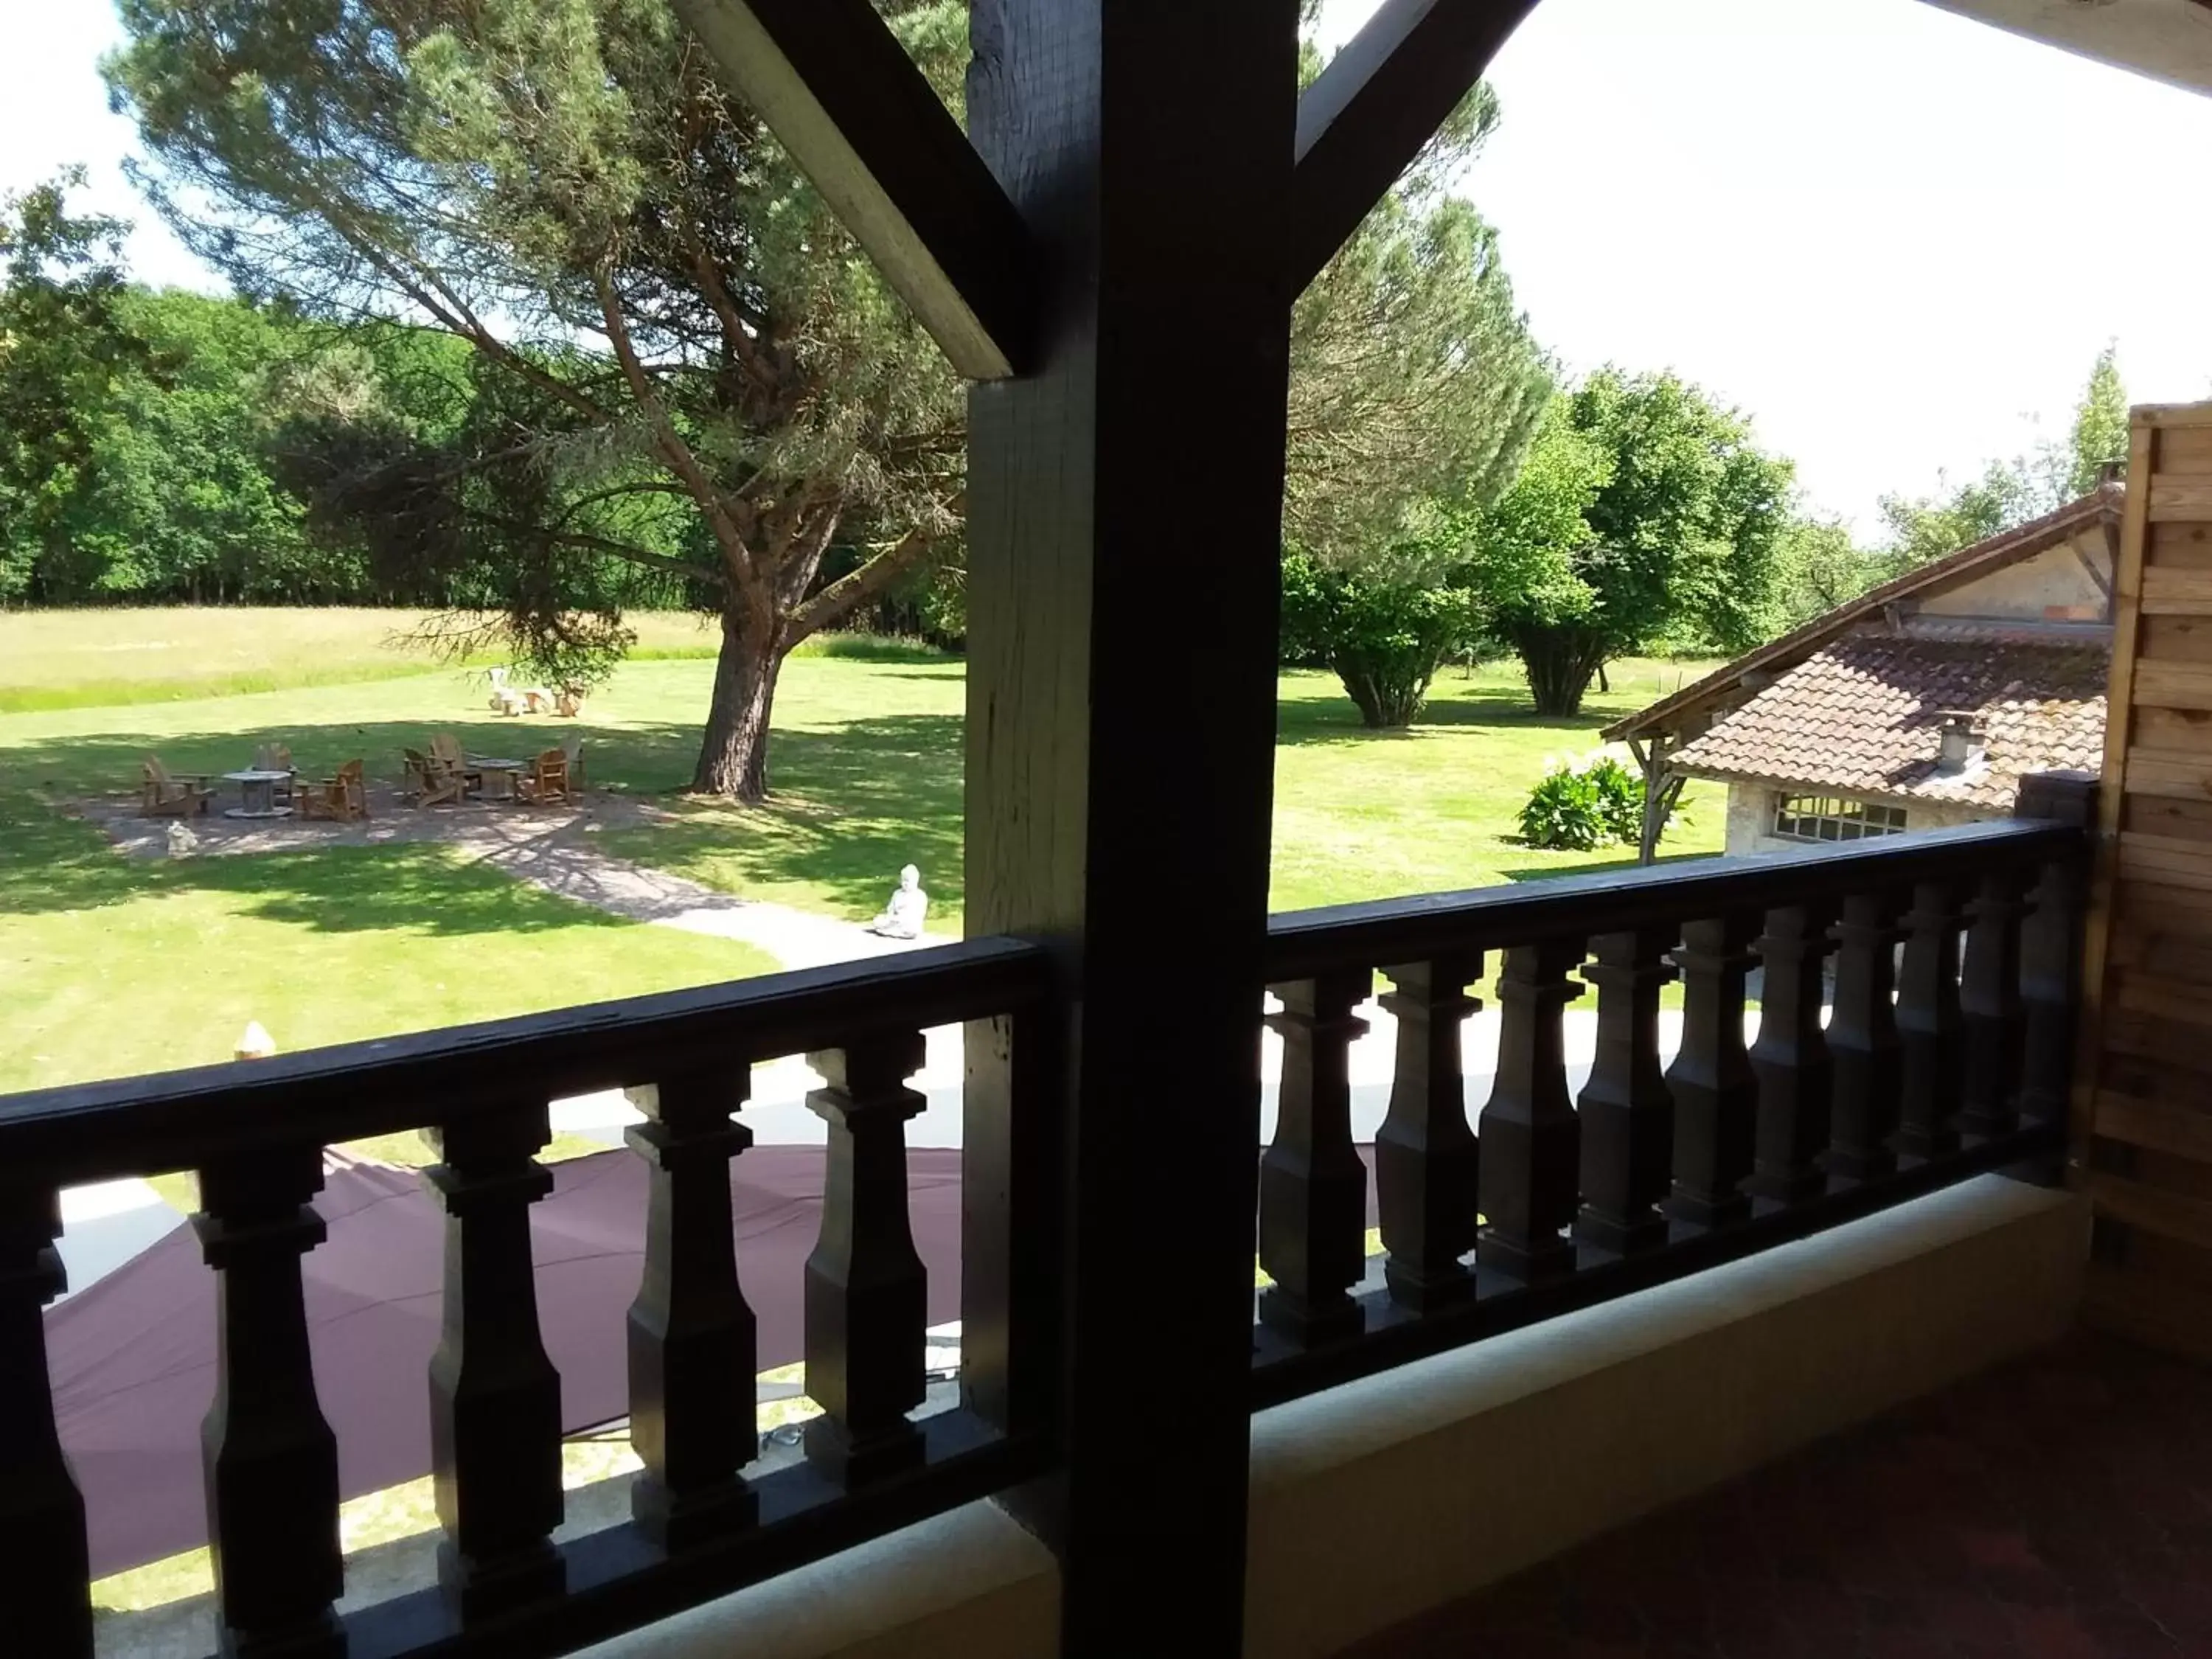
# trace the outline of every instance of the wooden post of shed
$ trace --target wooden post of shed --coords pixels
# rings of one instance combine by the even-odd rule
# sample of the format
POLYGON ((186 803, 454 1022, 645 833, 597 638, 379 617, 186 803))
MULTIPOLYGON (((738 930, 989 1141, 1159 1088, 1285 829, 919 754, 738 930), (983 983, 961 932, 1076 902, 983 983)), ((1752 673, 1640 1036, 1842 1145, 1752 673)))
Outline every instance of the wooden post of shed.
POLYGON ((2136 409, 2115 595, 2115 627, 2095 882, 2084 963, 2084 1023, 2075 1093, 2075 1169, 2094 1201, 2094 1263, 2085 1315, 2090 1322, 2202 1358, 2212 1358, 2212 404, 2136 409))

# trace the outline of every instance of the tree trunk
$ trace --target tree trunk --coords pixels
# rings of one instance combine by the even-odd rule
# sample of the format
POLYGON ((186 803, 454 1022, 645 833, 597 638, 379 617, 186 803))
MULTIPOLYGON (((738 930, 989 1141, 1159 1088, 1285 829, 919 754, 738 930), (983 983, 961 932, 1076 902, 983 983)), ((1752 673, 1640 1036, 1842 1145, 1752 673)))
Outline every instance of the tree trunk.
POLYGON ((1543 715, 1573 716, 1579 713, 1583 696, 1606 655, 1601 643, 1578 630, 1549 629, 1527 632, 1516 641, 1516 651, 1524 665, 1535 711, 1543 715))
POLYGON ((692 787, 695 792, 723 795, 752 805, 763 802, 769 793, 768 750, 772 705, 784 649, 775 634, 733 611, 723 615, 723 639, 717 662, 711 703, 692 787))
POLYGON ((1358 709, 1365 727, 1384 731, 1411 727, 1424 707, 1430 675, 1409 678, 1402 672, 1379 672, 1358 659, 1339 657, 1331 663, 1346 690, 1358 709))

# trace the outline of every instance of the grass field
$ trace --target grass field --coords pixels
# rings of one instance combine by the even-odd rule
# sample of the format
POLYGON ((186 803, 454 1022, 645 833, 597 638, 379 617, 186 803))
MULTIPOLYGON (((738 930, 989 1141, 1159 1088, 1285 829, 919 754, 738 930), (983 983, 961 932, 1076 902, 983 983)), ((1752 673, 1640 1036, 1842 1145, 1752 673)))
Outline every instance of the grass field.
MULTIPOLYGON (((134 787, 141 756, 155 750, 177 771, 231 769, 263 741, 287 741, 306 775, 362 757, 372 777, 398 778, 401 750, 443 729, 478 751, 516 749, 524 728, 486 711, 481 678, 457 668, 178 698, 179 659, 149 646, 119 702, 0 713, 0 1091, 224 1058, 246 1018, 261 1018, 287 1049, 760 973, 773 964, 742 945, 618 921, 539 893, 434 845, 402 844, 169 862, 122 860, 93 829, 51 808, 134 787)), ((836 646, 788 665, 778 699, 771 805, 756 811, 684 800, 713 665, 672 653, 627 665, 579 720, 593 787, 664 797, 674 822, 606 831, 600 849, 744 895, 855 920, 874 912, 903 862, 918 863, 932 896, 932 930, 957 933, 962 920, 963 665, 909 650, 836 646)), ((1541 854, 1516 843, 1515 814, 1549 758, 1589 749, 1597 726, 1700 672, 1698 664, 1622 663, 1577 720, 1541 720, 1528 713, 1516 669, 1502 664, 1442 679, 1422 724, 1407 733, 1365 732, 1331 676, 1285 675, 1276 793, 1273 905, 1280 908, 1516 880, 1623 860, 1624 854, 1541 854)), ((222 673, 247 679, 320 672, 331 654, 331 612, 295 612, 301 639, 271 613, 100 613, 112 640, 137 616, 145 640, 229 640, 222 673)), ((40 621, 53 623, 57 641, 14 656, 0 643, 0 697, 58 699, 114 684, 86 676, 94 631, 81 614, 0 619, 0 641, 35 641, 40 621)), ((1670 854, 1713 852, 1722 841, 1721 792, 1694 787, 1666 846, 1670 854)), ((535 721, 530 742, 550 742, 571 723, 535 721)), ((1173 713, 1163 711, 1162 743, 1174 742, 1173 713)), ((654 649, 679 650, 672 624, 654 649)))
MULTIPOLYGON (((1590 750, 1601 724, 1649 703, 1710 665, 1633 661, 1613 665, 1610 693, 1593 693, 1579 718, 1554 720, 1531 713, 1516 664, 1450 672, 1437 684, 1421 723, 1407 732, 1369 732, 1333 675, 1295 671, 1282 677, 1271 906, 1279 911, 1399 894, 1481 886, 1626 860, 1632 854, 1543 854, 1517 842, 1517 812, 1551 758, 1590 750)), ((609 833, 603 848, 718 887, 860 919, 873 912, 901 862, 918 863, 932 897, 932 925, 956 925, 961 903, 962 676, 958 664, 879 665, 808 661, 787 670, 779 695, 774 779, 779 795, 764 811, 685 802, 675 823, 609 833)), ((1664 845, 1668 854, 1717 853, 1724 835, 1724 790, 1693 783, 1664 845)), ((626 671, 610 704, 704 698, 706 665, 660 662, 626 671)))
MULTIPOLYGON (((447 665, 435 645, 423 636, 435 613, 399 610, 220 608, 0 612, 0 713, 140 703, 412 677, 447 665)), ((720 639, 712 619, 691 614, 646 612, 628 618, 636 637, 632 659, 712 657, 720 639)), ((805 654, 898 656, 901 647, 860 636, 821 635, 799 647, 805 654)), ((507 660, 505 653, 477 653, 451 665, 477 668, 507 660)))

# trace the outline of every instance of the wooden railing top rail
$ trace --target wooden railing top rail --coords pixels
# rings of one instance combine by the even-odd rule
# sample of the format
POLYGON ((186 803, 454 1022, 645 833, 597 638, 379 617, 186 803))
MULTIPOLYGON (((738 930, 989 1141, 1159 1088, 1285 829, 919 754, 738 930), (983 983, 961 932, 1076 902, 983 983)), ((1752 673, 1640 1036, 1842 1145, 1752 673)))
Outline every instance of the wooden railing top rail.
POLYGON ((0 1164, 13 1182, 59 1186, 190 1167, 283 1137, 327 1144, 397 1132, 544 1098, 623 1085, 702 1066, 744 1064, 836 1046, 879 1029, 919 1029, 1019 1011, 1041 1002, 1048 990, 1048 957, 1040 947, 1009 938, 986 938, 909 953, 283 1055, 0 1097, 0 1164))
POLYGON ((1280 914, 1270 920, 1266 975, 1272 984, 1357 961, 1374 964, 1420 960, 1447 950, 1513 945, 1543 937, 1586 937, 1698 915, 1755 910, 1794 901, 1978 872, 1993 855, 2012 863, 2032 864, 2084 844, 2081 828, 2051 821, 2007 819, 1783 853, 1686 860, 1675 864, 1550 878, 1522 884, 1407 896, 1280 914))

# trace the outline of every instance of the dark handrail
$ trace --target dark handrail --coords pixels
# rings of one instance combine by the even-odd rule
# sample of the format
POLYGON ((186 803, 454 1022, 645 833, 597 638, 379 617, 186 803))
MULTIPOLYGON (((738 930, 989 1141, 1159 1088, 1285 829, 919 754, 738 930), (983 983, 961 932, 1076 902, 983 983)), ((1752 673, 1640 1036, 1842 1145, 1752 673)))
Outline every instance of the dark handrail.
POLYGON ((1394 898, 1280 914, 1270 919, 1267 972, 1270 982, 1300 978, 1357 957, 1372 963, 1417 960, 1444 949, 1486 941, 1494 945, 1551 935, 1597 934, 1692 915, 1757 909, 1807 896, 1838 895, 1868 886, 1975 872, 1993 851, 2023 863, 2063 855, 2082 842, 2080 829, 2047 821, 2008 819, 1770 854, 1684 860, 1679 864, 1555 877, 1519 884, 1394 898))
POLYGON ((1048 993, 1048 957, 1041 948, 1015 939, 986 938, 908 953, 301 1052, 263 1060, 222 1064, 0 1097, 0 1163, 12 1180, 60 1186, 183 1168, 285 1137, 329 1144, 415 1128, 536 1093, 578 1094, 709 1064, 749 1062, 827 1048, 886 1027, 925 1028, 1036 1006, 1048 993))

